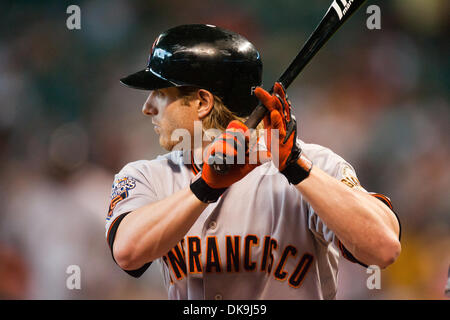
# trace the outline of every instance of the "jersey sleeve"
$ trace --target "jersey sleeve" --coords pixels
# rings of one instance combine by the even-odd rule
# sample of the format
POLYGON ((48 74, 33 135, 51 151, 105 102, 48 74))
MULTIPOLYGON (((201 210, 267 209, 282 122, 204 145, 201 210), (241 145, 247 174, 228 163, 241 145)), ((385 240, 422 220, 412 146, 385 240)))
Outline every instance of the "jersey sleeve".
MULTIPOLYGON (((111 190, 110 203, 106 219, 106 239, 111 251, 112 256, 115 262, 113 251, 113 246, 117 230, 120 223, 125 216, 131 212, 143 206, 156 201, 157 197, 153 187, 148 179, 139 167, 134 163, 125 166, 119 173, 115 175, 111 190)), ((138 270, 123 270, 132 276, 137 277, 141 276, 150 265, 151 261, 138 270)))
MULTIPOLYGON (((310 230, 319 241, 325 244, 329 244, 332 243, 335 247, 339 249, 340 254, 345 258, 350 261, 366 267, 368 266, 357 260, 345 247, 332 230, 330 230, 317 214, 309 203, 308 205, 308 225, 310 230)), ((328 173, 335 178, 349 187, 352 188, 367 192, 363 187, 361 185, 354 169, 349 163, 342 159, 336 163, 336 164, 328 173)), ((391 202, 389 198, 382 194, 370 192, 368 193, 375 197, 387 205, 395 214, 400 226, 400 221, 394 210, 391 202)), ((401 230, 400 235, 401 237, 401 230)))

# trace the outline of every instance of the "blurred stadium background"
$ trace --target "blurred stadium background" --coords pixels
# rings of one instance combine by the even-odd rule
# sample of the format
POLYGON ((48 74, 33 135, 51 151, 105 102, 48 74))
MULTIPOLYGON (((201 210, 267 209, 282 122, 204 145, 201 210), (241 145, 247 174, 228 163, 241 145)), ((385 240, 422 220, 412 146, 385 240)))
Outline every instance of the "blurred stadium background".
MULTIPOLYGON (((140 111, 147 93, 122 87, 117 79, 133 71, 144 67, 151 44, 159 33, 175 25, 191 23, 209 23, 236 31, 246 36, 259 48, 264 64, 264 85, 268 88, 288 64, 321 18, 330 1, 270 0, 203 0, 127 1, 123 0, 67 1, 33 1, 18 0, 0 2, 0 169, 2 209, 0 213, 0 299, 167 299, 157 265, 152 266, 142 278, 136 280, 128 276, 113 263, 105 240, 104 227, 113 175, 130 161, 153 158, 162 152, 150 122, 140 111), (81 30, 68 30, 66 7, 77 3, 81 9, 81 30), (66 289, 67 268, 70 264, 81 267, 81 290, 66 289)), ((450 260, 450 196, 449 89, 450 79, 449 56, 449 2, 445 0, 395 0, 391 1, 368 1, 320 52, 289 89, 303 140, 328 146, 354 165, 364 188, 389 195, 402 222, 402 254, 395 264, 382 271, 381 290, 368 290, 366 286, 367 270, 345 261, 341 264, 338 299, 446 299, 444 292, 450 260), (368 30, 366 9, 371 3, 381 7, 381 30, 368 30)))

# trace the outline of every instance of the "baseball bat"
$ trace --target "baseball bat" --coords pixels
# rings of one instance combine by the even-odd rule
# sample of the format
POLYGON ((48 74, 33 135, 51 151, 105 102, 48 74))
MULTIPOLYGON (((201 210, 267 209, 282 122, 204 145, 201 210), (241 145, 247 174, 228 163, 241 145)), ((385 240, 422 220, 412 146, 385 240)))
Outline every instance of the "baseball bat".
MULTIPOLYGON (((281 83, 286 90, 299 74, 315 55, 333 35, 348 19, 366 0, 334 0, 330 6, 322 19, 310 36, 294 59, 277 81, 281 83)), ((267 109, 260 103, 253 111, 244 124, 249 128, 255 129, 267 113, 267 109)), ((217 163, 213 163, 213 169, 218 173, 226 173, 229 169, 222 159, 217 163)), ((269 92, 272 93, 273 86, 269 92)))

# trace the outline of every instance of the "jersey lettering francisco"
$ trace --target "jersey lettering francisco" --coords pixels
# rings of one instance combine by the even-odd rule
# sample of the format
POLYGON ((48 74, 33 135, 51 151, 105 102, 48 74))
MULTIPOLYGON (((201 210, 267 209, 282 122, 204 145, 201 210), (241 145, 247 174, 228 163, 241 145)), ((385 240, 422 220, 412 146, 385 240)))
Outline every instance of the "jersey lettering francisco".
MULTIPOLYGON (((283 175, 273 173, 274 167, 271 162, 258 167, 241 180, 231 186, 216 203, 209 204, 181 241, 157 261, 161 268, 169 299, 214 299, 218 297, 225 299, 335 299, 337 288, 338 262, 340 255, 354 262, 358 262, 343 246, 334 234, 321 220, 295 187, 289 184, 283 175)), ((149 203, 161 200, 182 189, 188 187, 198 170, 197 166, 183 164, 182 151, 174 151, 150 161, 144 160, 129 163, 115 176, 106 224, 106 236, 111 249, 118 224, 125 215, 149 203)), ((307 144, 299 141, 303 151, 313 164, 349 186, 363 190, 351 165, 329 149, 315 144, 307 144)), ((149 267, 150 262, 137 271, 126 271, 137 278, 149 267)), ((390 200, 379 194, 374 193, 389 206, 390 200)))

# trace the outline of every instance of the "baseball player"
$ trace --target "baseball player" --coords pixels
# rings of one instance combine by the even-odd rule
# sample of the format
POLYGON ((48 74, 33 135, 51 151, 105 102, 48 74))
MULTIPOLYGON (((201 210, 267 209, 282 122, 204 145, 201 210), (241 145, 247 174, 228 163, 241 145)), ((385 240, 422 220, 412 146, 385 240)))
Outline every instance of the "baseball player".
POLYGON ((112 188, 111 201, 106 223, 106 235, 115 263, 133 277, 140 277, 151 263, 160 263, 169 299, 335 299, 337 290, 338 260, 341 255, 362 266, 375 265, 384 268, 394 262, 400 253, 400 224, 389 199, 384 195, 365 191, 359 182, 352 166, 328 148, 304 142, 297 137, 297 125, 283 87, 276 82, 273 95, 261 88, 262 66, 260 55, 253 45, 241 35, 210 25, 182 25, 162 33, 153 44, 146 69, 120 80, 129 87, 150 91, 141 111, 151 117, 161 145, 170 152, 151 160, 141 160, 127 164, 116 174, 112 188), (203 129, 219 129, 221 133, 213 142, 205 140, 198 148, 191 140, 190 149, 177 150, 179 140, 172 135, 178 128, 194 135, 194 122, 201 122, 203 129), (243 121, 257 105, 260 100, 269 111, 264 120, 265 135, 254 144, 243 121), (242 154, 244 162, 231 164, 225 174, 217 174, 208 160, 221 153, 232 158, 242 154), (249 161, 255 153, 258 161, 249 161))

